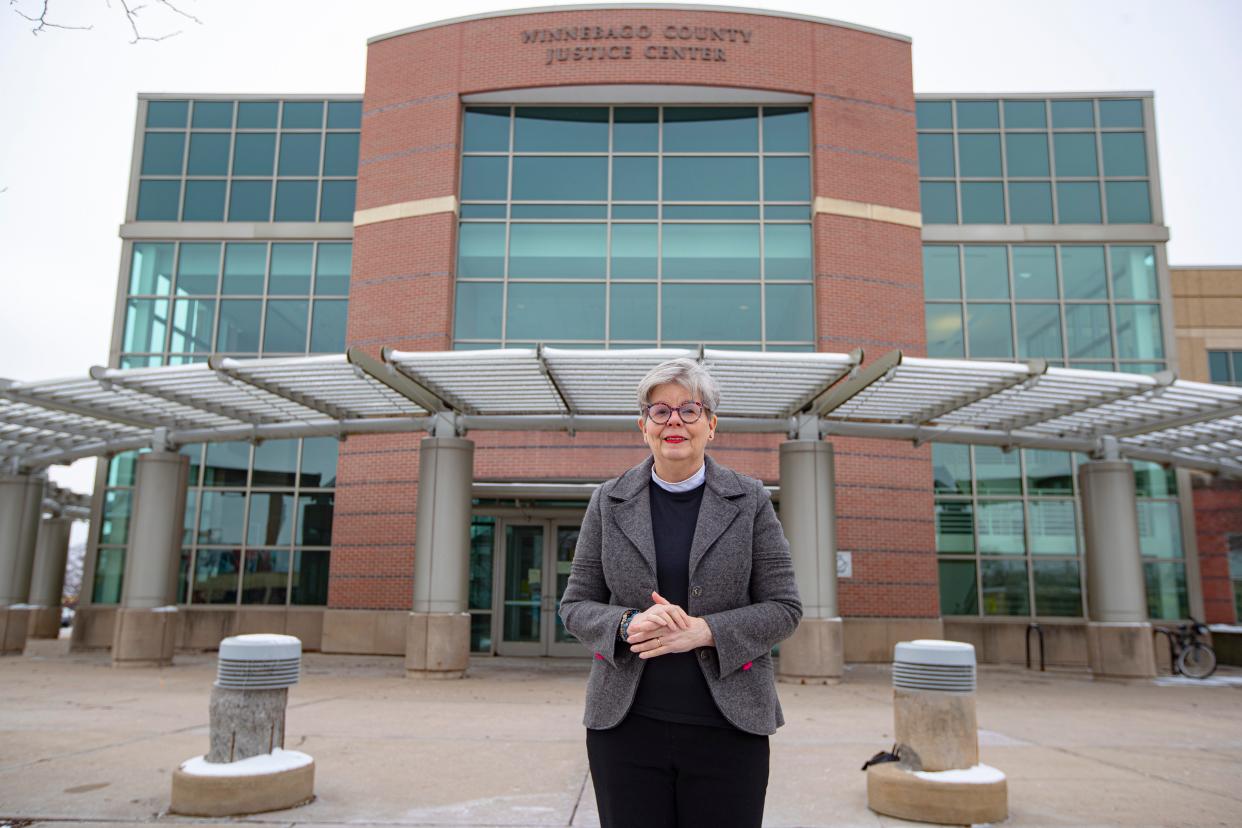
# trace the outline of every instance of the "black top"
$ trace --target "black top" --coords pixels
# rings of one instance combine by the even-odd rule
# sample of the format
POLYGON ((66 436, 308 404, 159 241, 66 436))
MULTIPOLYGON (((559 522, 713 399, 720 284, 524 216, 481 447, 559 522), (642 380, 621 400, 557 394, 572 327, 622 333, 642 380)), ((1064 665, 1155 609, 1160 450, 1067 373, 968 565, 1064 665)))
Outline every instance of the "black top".
MULTIPOLYGON (((679 723, 733 728, 716 706, 698 662, 697 650, 683 653, 670 653, 646 661, 631 711, 647 717, 679 723)), ((660 594, 672 603, 686 608, 689 595, 689 557, 704 489, 703 484, 687 492, 669 492, 653 482, 649 485, 652 526, 657 562, 657 580, 660 594)))

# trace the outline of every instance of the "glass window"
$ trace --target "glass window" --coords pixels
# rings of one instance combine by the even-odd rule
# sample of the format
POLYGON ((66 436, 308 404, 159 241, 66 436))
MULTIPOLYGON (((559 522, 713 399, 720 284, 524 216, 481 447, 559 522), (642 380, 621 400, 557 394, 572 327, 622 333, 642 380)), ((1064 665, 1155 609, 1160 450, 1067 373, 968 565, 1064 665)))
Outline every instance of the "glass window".
POLYGON ((280 155, 278 173, 282 176, 313 176, 318 175, 320 167, 321 136, 316 133, 283 133, 280 139, 280 155))
POLYGON ((188 101, 148 101, 146 126, 150 128, 185 128, 188 114, 188 101))
POLYGON ((1113 354, 1108 306, 1100 304, 1073 304, 1065 306, 1066 331, 1070 358, 1111 358, 1113 354))
POLYGON ((212 349, 212 336, 214 328, 215 299, 180 299, 174 301, 173 314, 173 322, 169 347, 171 352, 192 353, 210 353, 212 349))
POLYGON ((510 126, 509 107, 466 107, 464 114, 463 139, 463 152, 506 152, 509 147, 510 126))
POLYGON ((1056 299, 1059 295, 1056 272, 1056 252, 1053 246, 1033 246, 1019 245, 1012 248, 1014 293, 1016 299, 1056 299))
POLYGON ((652 284, 614 284, 611 289, 609 338, 613 340, 655 340, 658 336, 657 286, 652 284))
POLYGON ((765 152, 809 152, 810 130, 810 113, 806 107, 764 107, 763 112, 763 147, 765 152))
POLYGON ((978 549, 981 554, 1021 554, 1025 553, 1023 503, 1019 500, 1013 501, 981 501, 976 505, 977 515, 978 549))
POLYGON ((764 228, 764 245, 765 275, 767 279, 786 279, 811 280, 812 273, 811 226, 807 224, 766 224, 764 228))
POLYGON ((613 152, 657 152, 659 139, 658 109, 653 107, 620 107, 614 110, 613 143, 613 152))
POLYGON ((1070 455, 1065 452, 1027 449, 1023 451, 1026 467, 1026 482, 1029 494, 1073 494, 1073 474, 1070 455))
POLYGON ((178 218, 178 211, 180 200, 181 182, 166 180, 141 180, 139 187, 139 195, 135 218, 140 221, 150 220, 155 221, 166 220, 175 222, 178 218))
POLYGON ((976 481, 980 495, 1021 494, 1021 473, 1018 452, 1006 452, 999 448, 986 446, 975 446, 974 453, 976 481))
POLYGON ((123 579, 125 547, 101 547, 98 551, 92 594, 93 602, 99 604, 117 604, 120 600, 123 579))
POLYGON ((964 249, 966 292, 967 297, 973 299, 986 299, 1009 298, 1009 287, 1007 249, 1003 246, 966 245, 964 249))
POLYGON ((1104 248, 1100 246, 1066 245, 1061 247, 1061 259, 1064 290, 1067 299, 1107 299, 1107 278, 1105 264, 1104 248))
POLYGON ((182 171, 186 136, 184 132, 151 132, 146 134, 141 169, 142 175, 181 175, 182 171))
POLYGON ((1009 304, 995 304, 969 303, 967 307, 967 323, 969 342, 969 354, 971 358, 1009 358, 1013 357, 1012 326, 1009 304))
POLYGON ((325 180, 322 185, 319 221, 324 222, 352 222, 354 217, 357 184, 355 180, 325 180))
POLYGON ((937 542, 937 553, 945 554, 971 553, 975 550, 973 509, 970 501, 946 500, 936 500, 935 507, 937 542))
POLYGON ((968 494, 972 493, 972 480, 970 464, 970 446, 941 443, 933 443, 932 448, 932 459, 934 474, 934 488, 937 493, 968 494))
POLYGON ((1094 126, 1094 116, 1092 100, 1052 100, 1052 123, 1055 128, 1089 128, 1094 126))
POLYGON ((362 101, 329 101, 328 106, 327 125, 328 129, 357 129, 361 127, 362 111, 362 101))
POLYGON ((283 129, 322 129, 324 122, 324 102, 307 102, 285 101, 283 105, 283 115, 281 124, 283 129))
MULTIPOLYGON (((606 157, 577 157, 534 156, 514 158, 513 167, 512 200, 585 200, 602 201, 607 199, 608 189, 608 163, 606 157)), ((470 159, 491 161, 495 159, 470 159)))
POLYGON ((250 549, 245 554, 245 559, 241 597, 241 604, 285 605, 287 600, 290 550, 258 549, 250 549))
POLYGON ((1031 554, 1075 555, 1077 551, 1077 528, 1074 501, 1069 499, 1033 500, 1029 502, 1031 554))
POLYGON ((330 551, 326 550, 303 550, 299 549, 294 551, 292 578, 292 586, 291 603, 295 605, 326 605, 328 594, 329 568, 330 551))
POLYGON ((299 496, 295 541, 298 545, 319 546, 331 546, 334 508, 334 493, 317 493, 299 496))
POLYGON ((1045 102, 1041 100, 1032 101, 1020 100, 1004 101, 1005 129, 1046 128, 1045 102))
POLYGON ((214 549, 200 549, 196 552, 193 588, 191 592, 191 602, 195 604, 234 604, 237 600, 240 552, 236 550, 214 549))
POLYGON ((186 183, 182 216, 182 221, 223 221, 225 212, 226 181, 222 180, 201 180, 189 179, 186 183))
POLYGON ((980 129, 997 128, 999 124, 999 118, 997 101, 991 100, 976 101, 966 100, 958 100, 956 104, 957 110, 957 129, 980 129))
POLYGON ((1210 382, 1228 384, 1233 381, 1230 370, 1230 353, 1226 351, 1208 351, 1210 382))
POLYGON ((352 243, 319 243, 317 251, 315 285, 315 294, 320 295, 348 295, 352 253, 352 243))
POLYGON ((1054 142, 1056 176, 1061 177, 1094 177, 1098 175, 1095 136, 1091 133, 1054 133, 1054 142))
POLYGON ((1105 128, 1112 127, 1143 127, 1142 101, 1137 99, 1112 99, 1099 101, 1100 117, 1100 126, 1105 128))
POLYGON ((277 185, 275 211, 275 221, 297 221, 310 222, 315 220, 318 190, 318 181, 280 181, 277 185))
POLYGON ((1164 355, 1159 306, 1154 304, 1119 304, 1115 308, 1117 331, 1118 356, 1123 359, 1162 359, 1164 355))
POLYGON ((508 157, 462 157, 462 168, 461 196, 463 200, 502 200, 507 197, 508 187, 508 157))
POLYGON ((458 339, 501 339, 501 310, 503 287, 500 283, 481 283, 457 282, 456 289, 454 324, 454 337, 458 339))
POLYGON ((1151 222, 1149 190, 1147 182, 1137 181, 1107 181, 1105 188, 1110 223, 1134 223, 1143 224, 1151 222))
POLYGON ((982 560, 980 564, 980 578, 983 597, 983 611, 985 615, 1020 616, 1029 615, 1029 606, 1026 561, 1010 561, 982 560))
POLYGON ((227 491, 203 490, 201 494, 198 539, 200 543, 221 544, 238 544, 242 542, 246 500, 246 493, 241 491, 227 491))
POLYGON ((135 243, 133 247, 129 288, 131 294, 167 294, 171 291, 174 252, 174 245, 170 243, 135 243))
POLYGON ((1154 254, 1154 248, 1150 246, 1112 246, 1110 249, 1113 292, 1116 299, 1144 299, 1153 300, 1158 298, 1154 254))
POLYGON ((811 285, 792 285, 770 284, 765 287, 765 298, 766 338, 773 340, 814 340, 814 307, 813 294, 811 285))
POLYGON ((604 286, 600 284, 545 284, 511 283, 508 291, 507 338, 545 341, 563 339, 604 339, 604 286))
POLYGON ((962 208, 962 224, 976 223, 999 224, 1005 223, 1005 211, 1003 187, 1000 182, 965 182, 961 184, 962 208))
POLYGON ((220 319, 216 350, 223 353, 257 353, 259 349, 262 303, 260 299, 234 300, 225 299, 220 302, 220 319))
POLYGON ((983 133, 977 134, 967 133, 958 135, 961 169, 961 176, 965 178, 999 178, 1002 174, 1000 139, 999 133, 983 133))
POLYGON ((944 182, 921 182, 920 187, 921 210, 924 222, 930 224, 957 224, 956 186, 952 183, 944 182))
POLYGON ((125 544, 128 539, 128 525, 132 512, 132 491, 127 489, 108 490, 105 494, 102 517, 98 540, 100 544, 125 544))
POLYGON ((310 293, 310 286, 313 252, 313 245, 309 243, 277 243, 272 245, 271 254, 271 271, 268 290, 269 294, 304 295, 310 293))
POLYGON ((763 160, 764 188, 764 199, 774 201, 811 201, 811 182, 810 159, 806 157, 770 157, 763 160))
POLYGON ((1045 177, 1049 175, 1049 158, 1046 134, 1020 133, 1011 133, 1006 135, 1006 156, 1008 175, 1014 177, 1045 177))
POLYGON ((231 184, 231 194, 229 206, 229 221, 253 221, 264 222, 270 220, 271 210, 272 181, 263 181, 234 180, 231 184))
POLYGON ((307 324, 308 302, 304 300, 268 300, 265 318, 263 350, 265 354, 280 353, 305 353, 307 346, 307 324))
POLYGON ((230 136, 226 133, 196 133, 191 134, 187 171, 187 175, 227 175, 228 171, 230 136))
POLYGON ((612 279, 653 278, 657 277, 658 261, 658 229, 656 224, 617 224, 612 226, 612 266, 611 275, 612 279))
POLYGON ((946 616, 959 615, 977 615, 979 611, 976 585, 974 561, 963 561, 941 560, 938 565, 938 573, 940 608, 941 613, 946 616))
POLYGON ((509 274, 511 278, 576 278, 604 279, 606 268, 607 226, 603 224, 513 224, 510 229, 509 274))
POLYGON ((359 132, 347 132, 345 133, 328 133, 325 138, 325 143, 323 165, 323 176, 356 176, 358 171, 359 153, 359 132))
POLYGON ((1055 304, 1019 304, 1015 307, 1018 336, 1018 357, 1024 359, 1038 358, 1057 359, 1063 355, 1061 334, 1060 307, 1055 304))
POLYGON ((179 295, 194 294, 215 294, 220 270, 220 259, 221 245, 217 243, 182 243, 180 249, 176 290, 179 295))
POLYGON ((203 101, 194 101, 192 121, 192 127, 199 128, 228 129, 232 127, 233 119, 233 101, 203 101))
POLYGON ((273 175, 275 155, 275 133, 237 133, 234 140, 233 176, 268 176, 273 175))
POLYGON ((664 226, 663 243, 663 274, 666 279, 687 278, 715 279, 758 278, 760 274, 759 243, 759 226, 754 224, 743 225, 729 224, 669 224, 664 226))
POLYGON ((924 294, 926 299, 958 299, 961 295, 959 251, 957 245, 924 245, 923 250, 924 294))
POLYGON ((920 129, 951 129, 953 125, 952 118, 952 101, 916 101, 916 126, 920 129))
POLYGON ((462 223, 459 228, 458 249, 458 277, 500 277, 504 276, 505 225, 485 223, 462 223))
POLYGON ((128 451, 116 455, 108 462, 107 483, 108 487, 126 487, 134 485, 138 452, 128 451))
POLYGON ((291 541, 292 533, 294 497, 292 492, 285 493, 275 492, 253 492, 250 497, 250 507, 247 537, 247 545, 254 546, 288 545, 291 541))
POLYGON ((275 101, 239 101, 238 106, 237 125, 238 129, 259 128, 276 128, 279 103, 275 101))
POLYGON ((164 299, 129 299, 126 306, 126 322, 123 340, 123 350, 127 352, 163 352, 168 320, 168 301, 164 299))
POLYGON ((1189 617, 1189 611, 1184 563, 1179 562, 1144 562, 1144 571, 1147 590, 1147 603, 1149 616, 1154 619, 1183 619, 1189 617))
POLYGON ((754 157, 665 157, 664 162, 664 182, 663 196, 666 201, 755 201, 759 200, 758 177, 758 159, 754 157))
POLYGON ((664 113, 664 139, 663 148, 665 152, 758 152, 758 127, 757 110, 752 107, 667 107, 664 113))
POLYGON ((760 298, 758 285, 713 285, 665 284, 662 312, 662 338, 666 340, 703 343, 717 341, 756 341, 760 339, 760 298))
POLYGON ((1052 194, 1050 182, 1010 182, 1009 186, 1009 204, 1010 222, 1016 224, 1053 224, 1052 194))
POLYGON ((310 352, 315 353, 341 353, 345 351, 347 320, 347 300, 315 300, 313 304, 313 312, 310 343, 310 352))
POLYGON ((953 135, 945 133, 919 133, 918 139, 919 175, 925 177, 955 177, 955 168, 953 135))
MULTIPOLYGON (((657 157, 637 157, 621 156, 613 159, 612 198, 619 201, 656 201, 658 197, 659 180, 658 167, 659 163, 657 157)), ((598 159, 584 159, 594 161, 598 159)))
POLYGON ((1143 132, 1117 132, 1115 133, 1103 133, 1101 137, 1104 171, 1106 176, 1147 176, 1146 150, 1143 132))
POLYGON ((307 438, 302 441, 302 461, 299 485, 303 488, 330 488, 335 486, 339 447, 339 442, 334 438, 307 438))
POLYGON ((208 443, 207 447, 203 486, 230 486, 241 487, 247 485, 248 471, 251 453, 249 444, 241 442, 208 443))
POLYGON ((1081 617, 1082 613, 1082 603, 1081 590, 1077 561, 1061 561, 1035 560, 1031 562, 1034 581, 1036 615, 1041 616, 1081 617))
POLYGON ((608 148, 608 109, 603 107, 516 107, 514 134, 514 151, 557 152, 561 151, 580 152, 606 152, 608 148))
POLYGON ((965 356, 962 326, 962 313, 960 304, 927 304, 925 310, 925 317, 928 357, 959 358, 965 356))
POLYGON ((254 454, 252 487, 287 487, 291 488, 295 485, 298 454, 298 442, 295 438, 285 440, 270 440, 257 444, 254 454))

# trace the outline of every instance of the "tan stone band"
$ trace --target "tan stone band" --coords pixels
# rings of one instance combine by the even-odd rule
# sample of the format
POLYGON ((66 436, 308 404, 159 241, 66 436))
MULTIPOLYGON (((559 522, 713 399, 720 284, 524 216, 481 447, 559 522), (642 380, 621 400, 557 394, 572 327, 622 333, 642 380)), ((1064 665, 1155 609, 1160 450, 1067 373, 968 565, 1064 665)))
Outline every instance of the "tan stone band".
POLYGON ((381 222, 448 212, 457 213, 458 204, 455 196, 449 195, 387 205, 356 211, 354 215, 354 226, 357 227, 381 222))
POLYGON ((922 228, 922 221, 920 212, 874 204, 826 197, 815 197, 814 202, 814 213, 843 216, 891 223, 916 228, 922 228))

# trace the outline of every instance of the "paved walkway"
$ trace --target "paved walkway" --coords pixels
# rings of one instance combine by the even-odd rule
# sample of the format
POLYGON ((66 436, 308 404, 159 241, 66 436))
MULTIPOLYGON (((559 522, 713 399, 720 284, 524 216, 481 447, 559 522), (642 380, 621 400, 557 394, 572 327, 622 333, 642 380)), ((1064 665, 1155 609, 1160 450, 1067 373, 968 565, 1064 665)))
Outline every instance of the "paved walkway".
MULTIPOLYGON (((553 660, 475 659, 467 680, 435 683, 406 680, 400 658, 309 655, 303 681, 291 690, 286 746, 315 756, 317 800, 301 808, 251 817, 246 824, 276 825, 501 826, 598 826, 587 769, 580 719, 586 664, 553 660)), ((1011 826, 1234 826, 1242 824, 1242 670, 1222 667, 1221 680, 1208 686, 1177 680, 1135 683, 1094 682, 1084 674, 983 666, 977 699, 982 760, 1009 775, 1011 826)), ((122 828, 145 823, 226 823, 166 815, 173 767, 207 749, 207 710, 214 655, 178 656, 175 668, 160 670, 114 670, 103 653, 56 659, 0 658, 0 824, 122 828)), ((774 738, 766 826, 888 826, 917 824, 878 816, 866 808, 863 760, 892 744, 892 708, 888 669, 881 665, 855 665, 837 687, 780 686, 788 724, 774 738)))

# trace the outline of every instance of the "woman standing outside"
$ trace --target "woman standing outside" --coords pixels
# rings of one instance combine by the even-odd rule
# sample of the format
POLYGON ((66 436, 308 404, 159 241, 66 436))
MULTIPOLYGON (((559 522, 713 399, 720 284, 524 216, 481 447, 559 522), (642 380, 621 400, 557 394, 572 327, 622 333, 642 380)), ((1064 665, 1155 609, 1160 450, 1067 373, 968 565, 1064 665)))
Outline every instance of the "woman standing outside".
POLYGON ((638 386, 639 428, 653 456, 596 489, 585 515, 560 611, 566 629, 595 653, 586 693, 587 751, 603 828, 760 828, 768 777, 769 737, 783 722, 769 651, 794 632, 802 614, 787 542, 763 484, 720 465, 704 454, 716 428, 720 390, 706 369, 694 360, 680 359, 657 365, 638 386))

